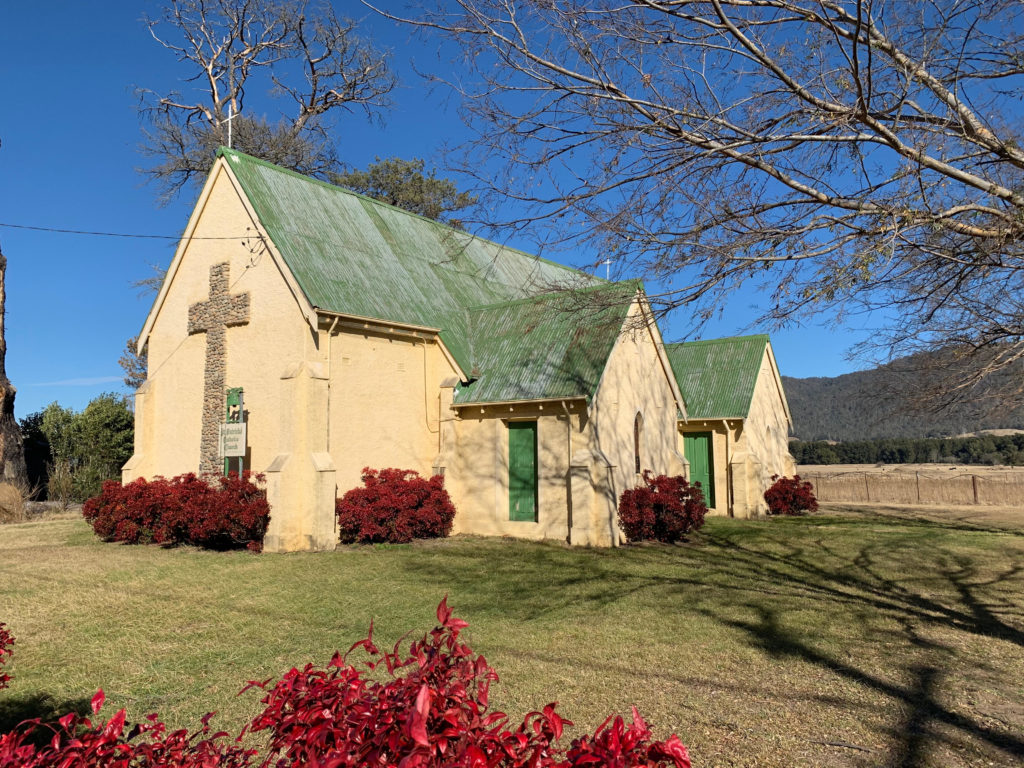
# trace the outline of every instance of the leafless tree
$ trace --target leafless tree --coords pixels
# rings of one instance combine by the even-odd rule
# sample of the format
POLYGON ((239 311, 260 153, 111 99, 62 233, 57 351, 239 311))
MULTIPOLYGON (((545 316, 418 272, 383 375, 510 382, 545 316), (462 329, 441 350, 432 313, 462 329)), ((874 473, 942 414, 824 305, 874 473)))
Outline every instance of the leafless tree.
POLYGON ((147 380, 148 366, 148 353, 147 348, 140 352, 138 348, 138 335, 128 339, 118 362, 124 373, 123 381, 128 390, 136 390, 147 380))
POLYGON ((457 81, 447 78, 462 93, 465 118, 478 133, 460 168, 518 204, 518 219, 501 225, 550 226, 555 238, 569 231, 597 252, 596 263, 614 253, 620 272, 654 278, 665 291, 654 298, 662 310, 686 304, 697 319, 710 317, 739 285, 753 283, 765 289, 764 320, 782 323, 817 312, 838 322, 858 311, 884 326, 871 345, 892 355, 943 350, 918 361, 940 360, 945 372, 937 391, 947 400, 987 393, 995 372, 1019 365, 1024 352, 1024 159, 1020 101, 1024 88, 1024 6, 1016 0, 456 0, 427 0, 405 20, 455 39, 464 57, 457 81), (494 174, 493 159, 503 159, 504 173, 494 174))
POLYGON ((157 182, 166 201, 192 180, 201 179, 209 169, 216 146, 227 143, 230 119, 233 145, 240 150, 306 174, 322 177, 338 167, 331 120, 338 112, 360 110, 373 119, 389 102, 388 95, 396 83, 385 56, 357 36, 354 22, 339 18, 328 2, 312 6, 304 0, 168 0, 160 16, 146 21, 154 39, 174 54, 187 70, 187 91, 162 94, 145 88, 139 91, 148 126, 143 152, 156 162, 145 171, 157 182), (244 112, 247 90, 261 87, 286 103, 290 111, 276 123, 244 112))

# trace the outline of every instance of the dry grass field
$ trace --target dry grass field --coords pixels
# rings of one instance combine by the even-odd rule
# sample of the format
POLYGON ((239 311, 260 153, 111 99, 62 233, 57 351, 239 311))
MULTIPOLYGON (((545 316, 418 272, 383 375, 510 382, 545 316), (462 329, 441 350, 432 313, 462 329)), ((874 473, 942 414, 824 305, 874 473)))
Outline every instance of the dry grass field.
POLYGON ((929 475, 941 476, 947 474, 975 474, 997 478, 1008 478, 1024 480, 1024 467, 948 464, 932 463, 922 464, 838 464, 816 465, 799 465, 798 474, 836 474, 853 472, 896 473, 914 474, 918 472, 929 475))
POLYGON ((157 710, 173 725, 194 725, 205 711, 219 710, 214 724, 235 732, 258 708, 257 694, 235 695, 247 680, 279 676, 292 665, 321 662, 363 636, 371 618, 383 644, 432 627, 434 607, 443 595, 470 626, 465 637, 502 675, 491 704, 516 716, 556 699, 579 733, 593 729, 609 714, 637 705, 660 737, 676 731, 691 748, 696 766, 1021 766, 1024 757, 1024 531, 1017 524, 933 509, 856 508, 847 504, 807 518, 746 521, 711 519, 693 541, 681 546, 639 546, 608 550, 570 549, 556 544, 462 537, 415 545, 342 549, 328 554, 257 555, 101 544, 79 518, 50 519, 0 526, 0 617, 17 637, 10 689, 0 692, 0 730, 22 718, 84 707, 98 686, 107 691, 107 714, 126 706, 132 719, 157 710))
POLYGON ((813 484, 820 501, 834 502, 908 504, 931 504, 946 508, 973 505, 983 505, 1024 509, 1024 467, 927 464, 878 465, 800 465, 798 474, 813 484))

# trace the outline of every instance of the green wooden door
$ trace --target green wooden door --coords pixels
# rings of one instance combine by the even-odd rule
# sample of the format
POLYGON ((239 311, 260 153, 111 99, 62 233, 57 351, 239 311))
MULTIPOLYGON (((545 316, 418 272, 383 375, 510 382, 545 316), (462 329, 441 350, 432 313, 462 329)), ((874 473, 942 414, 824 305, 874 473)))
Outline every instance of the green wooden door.
POLYGON ((537 421, 532 421, 508 422, 509 438, 509 515, 511 521, 537 521, 537 492, 538 488, 537 465, 537 421))
POLYGON ((713 441, 711 432, 684 433, 684 454, 690 465, 690 483, 700 482, 707 506, 711 509, 715 507, 714 469, 713 454, 713 441))

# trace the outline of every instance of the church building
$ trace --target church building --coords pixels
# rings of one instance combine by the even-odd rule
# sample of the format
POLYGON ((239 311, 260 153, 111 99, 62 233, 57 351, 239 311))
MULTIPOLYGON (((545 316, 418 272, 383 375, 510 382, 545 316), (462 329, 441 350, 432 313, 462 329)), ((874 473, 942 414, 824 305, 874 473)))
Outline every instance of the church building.
MULTIPOLYGON (((456 508, 454 532, 554 539, 577 545, 610 546, 620 541, 615 508, 622 490, 635 486, 640 472, 684 474, 689 416, 680 384, 688 381, 671 363, 639 282, 610 283, 227 149, 220 150, 138 341, 148 353, 148 379, 136 393, 136 451, 123 470, 123 479, 223 471, 226 453, 234 464, 265 475, 272 520, 264 543, 267 552, 333 548, 337 541, 334 499, 360 484, 361 469, 393 467, 442 476, 456 508)), ((743 415, 723 414, 723 429, 736 432, 743 415)), ((718 431, 717 414, 700 429, 718 431)))
POLYGON ((772 475, 793 476, 797 467, 788 447, 788 436, 792 428, 792 419, 768 335, 752 336, 699 341, 666 345, 679 387, 688 407, 688 418, 679 420, 680 448, 689 463, 689 479, 701 483, 710 513, 745 518, 761 516, 768 511, 763 492, 770 486, 772 475))

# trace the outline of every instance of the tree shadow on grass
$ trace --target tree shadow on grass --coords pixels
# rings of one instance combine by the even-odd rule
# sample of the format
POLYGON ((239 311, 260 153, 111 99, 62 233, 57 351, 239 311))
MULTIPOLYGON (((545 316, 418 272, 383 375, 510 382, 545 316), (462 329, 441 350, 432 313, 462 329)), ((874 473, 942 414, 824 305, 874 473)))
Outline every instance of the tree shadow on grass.
MULTIPOLYGON (((27 720, 39 719, 43 724, 55 725, 60 718, 70 713, 74 713, 80 716, 91 715, 91 698, 86 697, 59 701, 47 692, 19 695, 12 695, 8 693, 0 696, 0 734, 11 732, 20 724, 27 720)), ((37 728, 28 740, 38 746, 49 741, 53 732, 47 728, 37 728)))
POLYGON ((1024 648, 1024 630, 1008 619, 1022 620, 1019 604, 982 595, 1000 585, 1023 581, 1024 556, 1017 556, 1008 566, 993 574, 983 577, 976 563, 969 558, 946 554, 937 548, 927 554, 928 579, 933 582, 930 589, 921 590, 921 579, 913 577, 910 566, 906 572, 893 572, 893 546, 886 542, 864 543, 851 558, 824 540, 803 542, 803 546, 790 546, 786 552, 770 552, 721 537, 711 537, 711 541, 729 558, 720 567, 739 578, 760 574, 760 580, 789 590, 796 589, 810 597, 856 606, 862 606, 903 619, 914 619, 926 624, 952 628, 982 637, 998 637, 1024 648), (958 598, 941 598, 942 591, 955 592, 958 598))
MULTIPOLYGON (((911 685, 898 685, 858 668, 853 664, 819 651, 792 632, 785 629, 775 609, 759 605, 749 607, 759 615, 753 622, 718 618, 722 623, 745 632, 751 642, 771 657, 792 659, 810 663, 881 694, 902 704, 906 715, 902 723, 894 724, 891 731, 897 742, 894 764, 900 768, 910 768, 927 764, 926 750, 932 742, 947 740, 931 726, 944 725, 998 749, 1016 758, 1024 758, 1024 738, 1017 732, 990 727, 942 705, 936 697, 943 670, 931 665, 913 665, 906 669, 912 679, 911 685)), ((904 630, 912 644, 922 644, 909 623, 904 630)))
MULTIPOLYGON (((928 751, 945 744, 954 755, 969 742, 989 753, 992 748, 1019 761, 1024 755, 1024 737, 1014 722, 993 726, 986 715, 960 712, 942 702, 951 692, 963 648, 995 639, 1024 649, 1024 555, 1013 538, 964 541, 950 526, 917 521, 862 519, 833 518, 772 523, 720 523, 701 531, 702 545, 686 547, 630 547, 620 550, 573 551, 555 546, 503 542, 500 554, 491 546, 461 550, 459 560, 405 563, 415 577, 445 584, 461 593, 455 609, 470 620, 477 614, 515 622, 580 621, 620 605, 670 612, 675 606, 741 632, 741 637, 769 656, 803 662, 877 693, 894 705, 884 731, 890 744, 887 764, 908 768, 929 763, 928 751), (882 675, 853 657, 841 657, 815 635, 788 625, 790 611, 834 616, 836 621, 872 625, 889 635, 894 649, 889 674, 882 675), (927 637, 945 637, 948 632, 965 633, 948 647, 927 637), (902 628, 893 632, 883 628, 893 623, 902 628)), ((1001 700, 1014 701, 1012 680, 1006 679, 1006 668, 994 665, 991 673, 1007 680, 991 692, 1001 700)), ((874 636, 854 628, 850 639, 869 644, 874 636)), ((842 630, 834 627, 830 635, 842 637, 842 630)))
POLYGON ((1024 605, 996 595, 998 588, 1024 588, 1024 553, 1014 553, 1001 569, 987 564, 983 572, 974 558, 947 553, 930 542, 873 540, 859 541, 856 546, 832 544, 818 522, 790 538, 782 527, 770 531, 775 537, 764 536, 764 523, 748 524, 758 535, 748 539, 742 529, 699 533, 701 545, 632 547, 616 550, 571 550, 552 545, 507 542, 508 557, 495 557, 493 546, 463 547, 458 561, 412 558, 405 562, 407 570, 432 583, 444 582, 463 588, 472 603, 462 608, 483 615, 494 614, 527 621, 563 615, 566 610, 596 610, 654 591, 691 595, 693 588, 745 595, 756 593, 768 598, 788 597, 858 608, 985 637, 997 637, 1024 648, 1024 605), (916 564, 894 562, 906 550, 920 559, 916 564), (915 569, 928 574, 928 584, 912 574, 915 569))

